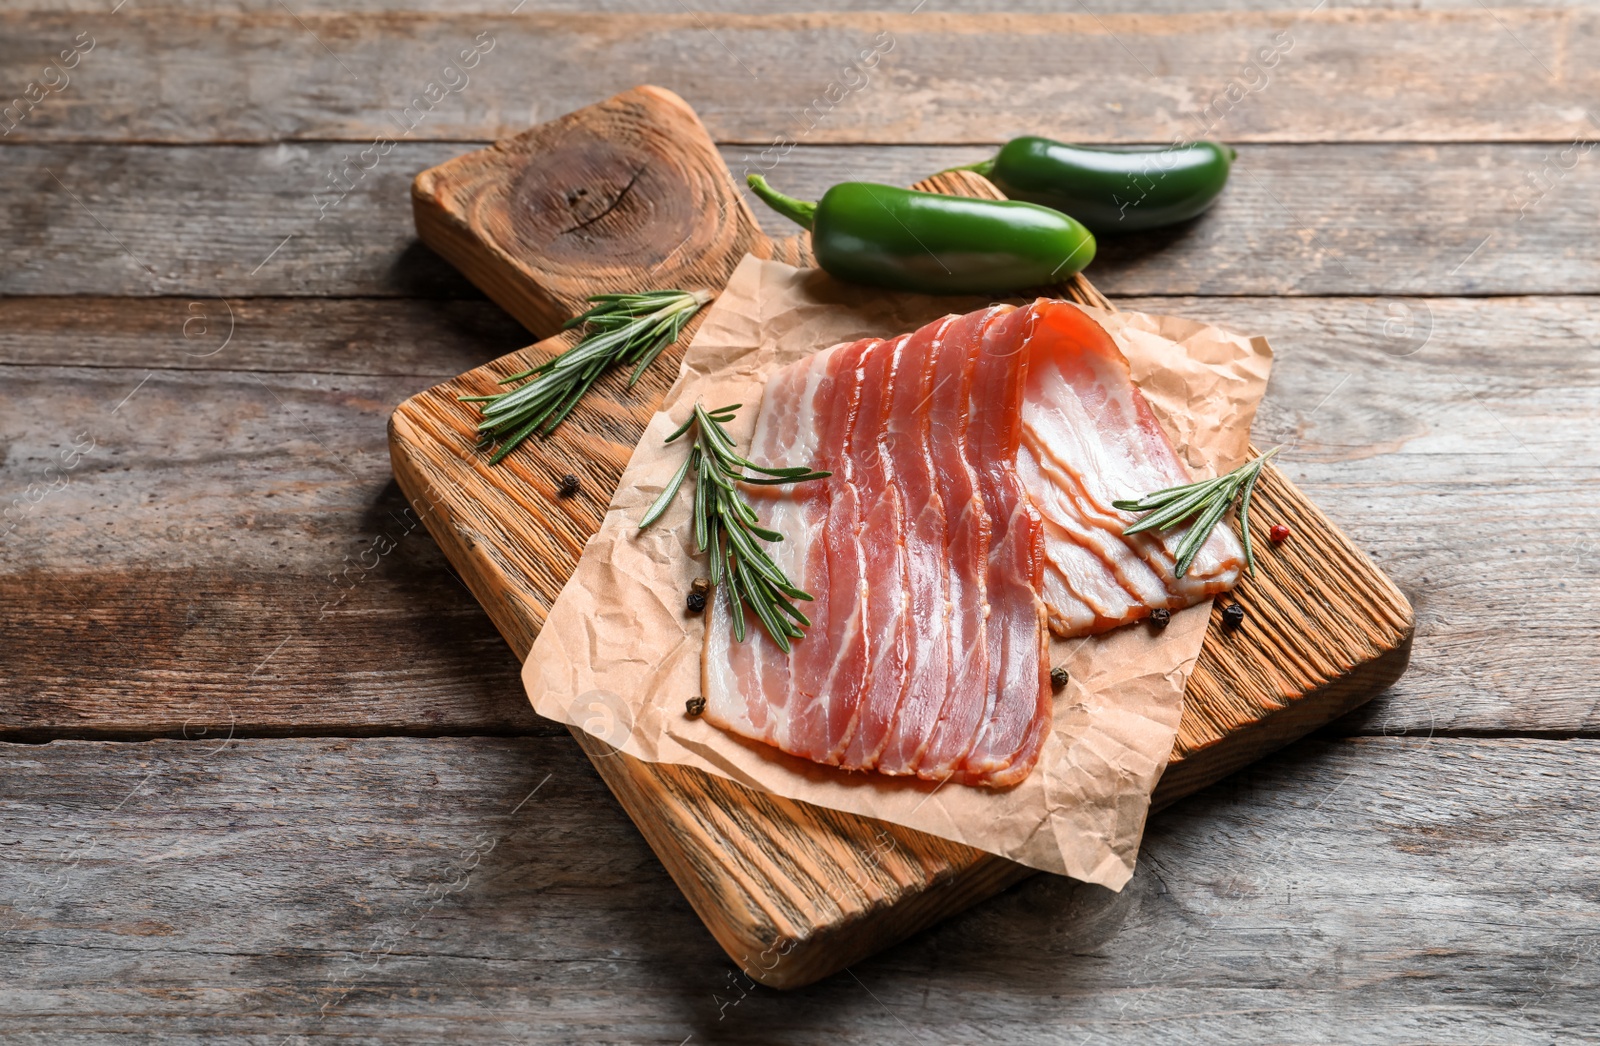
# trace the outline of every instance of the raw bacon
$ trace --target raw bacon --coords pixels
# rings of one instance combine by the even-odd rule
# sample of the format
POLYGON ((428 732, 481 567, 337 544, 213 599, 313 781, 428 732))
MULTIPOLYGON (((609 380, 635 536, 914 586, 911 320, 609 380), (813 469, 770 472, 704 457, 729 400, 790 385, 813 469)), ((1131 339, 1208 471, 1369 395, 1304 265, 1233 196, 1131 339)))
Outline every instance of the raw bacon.
POLYGON ((937 321, 896 340, 869 339, 828 349, 773 374, 765 391, 751 446, 751 460, 770 466, 806 465, 833 473, 826 481, 747 489, 762 524, 786 535, 771 551, 775 563, 815 600, 802 606, 812 625, 787 655, 750 618, 743 643, 733 640, 732 606, 720 591, 709 609, 703 667, 705 717, 723 728, 827 765, 998 787, 1022 781, 1037 764, 1052 714, 1046 635, 1087 636, 1147 616, 1154 607, 1188 607, 1232 586, 1243 556, 1227 527, 1217 528, 1183 580, 1173 577, 1174 551, 1183 530, 1125 537, 1121 531, 1133 518, 1111 502, 1190 480, 1108 334, 1084 312, 1067 303, 1041 300, 1023 309, 999 306, 937 321))
POLYGON ((902 775, 910 772, 943 702, 948 688, 949 658, 947 617, 951 600, 946 575, 945 508, 930 449, 930 412, 927 404, 934 391, 934 376, 943 334, 954 318, 947 318, 897 342, 892 361, 893 394, 880 445, 897 486, 903 515, 906 645, 904 683, 892 716, 884 721, 876 756, 876 769, 902 775))
POLYGON ((946 637, 948 671, 946 692, 932 721, 917 733, 918 756, 912 772, 932 780, 955 776, 977 730, 987 704, 988 646, 986 637, 988 560, 991 523, 975 472, 966 453, 971 415, 974 363, 984 327, 1005 310, 995 309, 955 318, 941 335, 928 403, 931 462, 945 509, 944 566, 948 603, 946 637))
MULTIPOLYGON (((1182 579, 1174 577, 1175 551, 1188 526, 1125 537, 1121 530, 1138 517, 1112 508, 1113 501, 1189 482, 1191 478, 1132 379, 1127 362, 1107 332, 1083 311, 1061 302, 1034 305, 1037 320, 1028 346, 1029 372, 1022 403, 1023 437, 1019 460, 1041 512, 1074 537, 1073 543, 1090 548, 1130 596, 1129 604, 1087 629, 1064 627, 1052 613, 1052 629, 1066 637, 1097 632, 1145 617, 1154 607, 1182 608, 1232 588, 1242 564, 1242 549, 1227 527, 1215 529, 1182 579)), ((1046 549, 1053 573, 1065 576, 1078 555, 1059 542, 1049 542, 1046 549)))
POLYGON ((855 723, 838 764, 849 767, 874 767, 885 744, 908 679, 910 621, 906 529, 907 513, 890 447, 892 415, 896 397, 896 358, 909 337, 879 344, 863 354, 858 374, 861 392, 856 424, 848 441, 847 455, 851 481, 860 493, 860 514, 855 535, 865 584, 863 630, 868 660, 855 723))
POLYGON ((960 778, 1000 786, 1022 779, 1034 766, 1050 715, 1044 605, 1039 596, 1043 562, 1043 530, 1041 520, 1019 480, 1016 463, 1021 433, 1021 399, 1028 366, 1028 334, 1036 318, 1035 309, 1009 311, 984 327, 972 391, 973 416, 966 441, 968 460, 977 474, 991 526, 988 560, 986 637, 989 656, 984 717, 962 765, 960 778))

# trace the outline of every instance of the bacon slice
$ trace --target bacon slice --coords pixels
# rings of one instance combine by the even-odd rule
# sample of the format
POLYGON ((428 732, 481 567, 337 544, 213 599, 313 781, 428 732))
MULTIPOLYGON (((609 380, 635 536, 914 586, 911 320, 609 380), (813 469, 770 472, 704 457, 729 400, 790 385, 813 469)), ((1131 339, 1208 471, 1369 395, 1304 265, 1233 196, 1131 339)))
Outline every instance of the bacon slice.
POLYGON ((924 327, 897 345, 894 364, 895 390, 884 441, 903 500, 905 555, 909 628, 905 687, 875 768, 889 774, 912 774, 947 695, 950 666, 950 619, 952 603, 944 492, 950 488, 939 480, 932 450, 932 401, 936 391, 936 368, 944 346, 944 336, 956 319, 951 316, 924 327))
POLYGON ((1228 528, 1217 528, 1183 580, 1172 576, 1180 533, 1122 535, 1132 517, 1111 502, 1190 480, 1108 334, 1081 309, 1042 299, 1023 310, 1002 305, 938 321, 902 338, 836 346, 773 374, 765 393, 749 453, 758 464, 805 465, 832 472, 830 479, 792 486, 746 488, 762 524, 787 535, 771 549, 775 563, 815 600, 802 606, 813 624, 785 655, 748 614, 746 641, 733 640, 733 609, 720 591, 710 607, 703 667, 706 717, 724 728, 823 764, 1004 788, 1027 777, 1038 761, 1052 713, 1046 635, 1088 636, 1148 615, 1155 606, 1186 607, 1234 584, 1243 554, 1228 528))
POLYGON ((968 461, 976 474, 992 526, 988 558, 986 636, 989 656, 986 711, 972 745, 962 762, 960 779, 998 786, 1014 783, 1033 770, 1050 716, 1050 689, 1046 651, 1045 608, 1039 594, 1044 559, 1042 523, 1019 478, 1016 463, 1021 438, 1021 403, 1030 358, 1027 348, 1036 310, 1024 309, 1001 314, 984 327, 971 392, 972 418, 966 443, 968 461))
MULTIPOLYGON (((1174 577, 1175 550, 1189 528, 1124 537, 1122 529, 1138 517, 1111 507, 1114 501, 1189 482, 1190 477, 1133 380, 1126 361, 1107 332, 1081 310, 1067 303, 1042 301, 1031 307, 1038 318, 1029 347, 1030 367, 1023 403, 1023 470, 1042 481, 1029 484, 1041 511, 1097 554, 1132 598, 1123 612, 1091 629, 1091 633, 1144 617, 1156 607, 1185 608, 1233 587, 1242 566, 1242 549, 1228 527, 1214 529, 1183 579, 1174 577)), ((1077 555, 1056 541, 1045 546, 1054 571, 1064 574, 1077 555)), ((1061 629, 1052 615, 1054 630, 1069 636, 1087 633, 1061 629)))
POLYGON ((909 581, 905 540, 907 514, 891 444, 891 427, 896 393, 896 363, 908 337, 879 343, 862 353, 859 370, 860 394, 857 419, 848 441, 847 453, 850 481, 857 489, 861 511, 854 538, 860 552, 865 601, 864 633, 868 657, 855 725, 837 765, 850 769, 873 769, 886 742, 908 680, 910 650, 909 581))
MULTIPOLYGON (((813 625, 786 656, 747 612, 745 642, 735 640, 728 594, 719 588, 710 604, 702 666, 706 718, 726 729, 819 762, 834 762, 854 723, 856 702, 839 696, 846 686, 859 687, 866 652, 858 632, 862 587, 853 542, 828 541, 830 518, 848 519, 855 509, 852 489, 822 482, 785 486, 756 486, 744 488, 762 524, 786 536, 768 550, 779 569, 814 597, 800 606, 813 625)), ((771 376, 752 439, 751 460, 773 467, 805 465, 827 470, 844 468, 838 460, 858 402, 852 374, 870 340, 828 349, 771 376)))
MULTIPOLYGON (((806 734, 801 742, 816 753, 810 757, 836 766, 856 726, 871 659, 871 634, 867 629, 868 574, 860 531, 864 517, 857 463, 848 450, 859 415, 862 396, 861 362, 866 351, 880 342, 865 340, 841 347, 828 362, 813 401, 814 424, 818 427, 816 468, 834 474, 827 483, 828 509, 816 539, 822 542, 830 593, 825 617, 812 617, 813 624, 827 628, 828 645, 796 642, 794 661, 797 690, 824 708, 827 728, 806 734)), ((811 592, 809 573, 801 588, 811 592)))
MULTIPOLYGON (((726 588, 718 587, 708 608, 703 673, 708 718, 729 730, 793 752, 811 724, 807 720, 827 713, 821 701, 803 706, 795 699, 790 660, 771 642, 738 642, 734 640, 732 610, 726 588)), ((811 410, 816 388, 832 349, 772 376, 752 441, 751 458, 778 466, 811 460, 817 450, 817 432, 811 410)), ((752 487, 748 492, 762 525, 790 536, 770 548, 771 559, 790 577, 807 576, 815 586, 816 601, 805 607, 814 622, 827 615, 826 563, 808 565, 809 535, 817 533, 827 510, 826 488, 813 484, 790 487, 752 487)), ((828 634, 819 631, 814 642, 825 645, 828 634)))
POLYGON ((913 770, 918 776, 941 781, 955 775, 977 732, 987 708, 988 667, 987 616, 988 553, 992 527, 978 479, 966 453, 971 419, 974 369, 985 325, 1010 309, 998 307, 955 318, 940 337, 929 404, 929 448, 937 486, 944 502, 946 522, 945 565, 949 609, 946 640, 948 670, 946 694, 924 739, 913 770))

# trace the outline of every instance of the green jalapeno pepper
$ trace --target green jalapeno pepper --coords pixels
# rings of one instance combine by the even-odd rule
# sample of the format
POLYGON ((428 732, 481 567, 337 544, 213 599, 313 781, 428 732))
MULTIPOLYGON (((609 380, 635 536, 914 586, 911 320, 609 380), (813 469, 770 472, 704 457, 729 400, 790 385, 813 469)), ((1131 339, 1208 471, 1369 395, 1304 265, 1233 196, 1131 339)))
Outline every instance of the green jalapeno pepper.
POLYGON ((1018 137, 1005 144, 995 158, 961 168, 974 171, 990 179, 1007 197, 1051 207, 1073 216, 1098 235, 1146 230, 1185 221, 1208 209, 1224 188, 1236 151, 1220 143, 1204 141, 1166 147, 1111 149, 1069 145, 1039 137, 1018 137))
POLYGON ((1060 282, 1084 268, 1095 255, 1095 238, 1080 222, 1059 212, 1029 203, 945 196, 872 183, 848 182, 833 186, 815 203, 794 199, 773 190, 759 174, 747 178, 752 190, 773 209, 811 231, 813 251, 821 268, 840 280, 933 294, 1011 292, 1060 282))

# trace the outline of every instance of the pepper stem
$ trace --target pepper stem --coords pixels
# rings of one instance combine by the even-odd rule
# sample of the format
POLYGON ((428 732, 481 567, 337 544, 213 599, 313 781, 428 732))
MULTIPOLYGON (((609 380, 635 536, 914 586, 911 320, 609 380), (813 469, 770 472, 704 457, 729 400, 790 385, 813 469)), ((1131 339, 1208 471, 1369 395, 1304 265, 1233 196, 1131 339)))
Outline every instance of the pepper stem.
POLYGON ((747 178, 747 182, 752 191, 774 210, 807 230, 812 228, 817 207, 816 203, 796 199, 783 194, 772 188, 761 174, 750 174, 747 178))
POLYGON ((993 172, 996 161, 994 157, 975 163, 948 168, 939 172, 941 174, 956 171, 971 171, 985 177, 989 177, 993 172))

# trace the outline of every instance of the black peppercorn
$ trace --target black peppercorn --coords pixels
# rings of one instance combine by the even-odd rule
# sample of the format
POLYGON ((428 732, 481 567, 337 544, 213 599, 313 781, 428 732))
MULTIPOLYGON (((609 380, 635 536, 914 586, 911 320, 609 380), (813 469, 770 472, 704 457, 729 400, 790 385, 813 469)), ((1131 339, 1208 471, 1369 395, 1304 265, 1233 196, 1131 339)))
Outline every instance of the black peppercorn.
POLYGON ((562 476, 559 482, 557 493, 559 497, 566 498, 574 496, 579 492, 580 482, 577 476, 569 473, 562 476))
POLYGON ((1051 670, 1050 675, 1051 686, 1053 691, 1059 691, 1066 686, 1069 680, 1069 675, 1066 669, 1061 667, 1056 667, 1051 670))
POLYGON ((686 705, 686 715, 692 718, 700 716, 704 711, 707 702, 703 696, 697 696, 687 700, 686 705))
POLYGON ((1166 608, 1156 608, 1151 611, 1149 619, 1152 625, 1159 629, 1164 629, 1169 625, 1171 618, 1170 610, 1166 608))
POLYGON ((1245 617, 1244 607, 1239 603, 1233 602, 1223 609, 1223 624, 1229 631, 1234 630, 1241 626, 1245 617))
POLYGON ((691 613, 699 613, 705 610, 707 598, 703 592, 696 591, 692 591, 688 594, 686 602, 687 610, 691 613))

